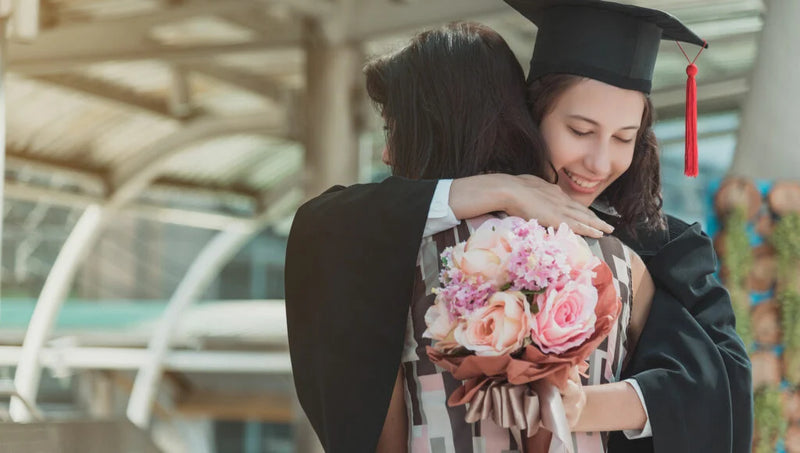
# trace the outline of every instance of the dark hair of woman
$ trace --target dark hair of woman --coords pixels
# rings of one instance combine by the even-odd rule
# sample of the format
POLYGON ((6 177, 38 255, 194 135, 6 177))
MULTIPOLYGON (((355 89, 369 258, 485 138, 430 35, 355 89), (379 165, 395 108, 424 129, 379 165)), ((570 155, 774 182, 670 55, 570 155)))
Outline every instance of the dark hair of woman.
MULTIPOLYGON (((637 133, 632 161, 628 170, 609 186, 601 196, 617 211, 621 218, 621 225, 630 233, 635 234, 635 227, 642 226, 654 230, 663 228, 662 201, 660 175, 660 166, 657 141, 653 129, 653 107, 651 99, 645 96, 645 105, 640 128, 637 133)), ((563 92, 573 85, 581 81, 583 77, 567 74, 548 74, 532 82, 528 89, 528 96, 531 103, 530 112, 536 124, 540 124, 544 116, 555 107, 555 102, 563 92)))
POLYGON ((486 173, 534 174, 551 181, 553 175, 543 140, 528 111, 526 103, 524 73, 518 61, 501 36, 488 27, 476 23, 459 22, 417 34, 408 45, 394 53, 371 61, 365 67, 367 93, 382 113, 387 127, 387 143, 393 174, 412 179, 456 178, 486 173))

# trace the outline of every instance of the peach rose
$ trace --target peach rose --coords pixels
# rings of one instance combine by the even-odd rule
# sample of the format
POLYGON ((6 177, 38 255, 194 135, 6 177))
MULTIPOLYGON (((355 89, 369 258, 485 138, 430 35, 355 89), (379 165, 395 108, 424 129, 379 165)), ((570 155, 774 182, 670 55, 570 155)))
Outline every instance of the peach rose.
POLYGON ((499 219, 493 218, 485 221, 477 228, 467 240, 465 250, 482 249, 491 251, 501 259, 501 261, 505 261, 512 250, 512 241, 516 240, 512 229, 516 223, 513 218, 499 219))
POLYGON ((475 248, 467 251, 464 243, 460 243, 453 248, 452 256, 455 266, 464 272, 470 275, 480 275, 484 277, 486 281, 502 284, 503 266, 502 259, 490 250, 475 248))
POLYGON ((512 250, 511 242, 514 238, 512 230, 506 223, 498 219, 489 219, 475 230, 465 243, 460 243, 453 248, 452 257, 455 265, 465 273, 473 275, 481 275, 488 281, 497 286, 501 286, 509 280, 505 268, 505 264, 512 250))
POLYGON ((559 289, 552 287, 548 288, 543 294, 536 296, 539 312, 532 316, 531 333, 533 342, 545 353, 553 353, 558 354, 580 345, 594 333, 596 318, 595 310, 598 300, 597 290, 592 284, 591 275, 584 273, 579 279, 567 282, 563 288, 559 289))
MULTIPOLYGON (((573 270, 579 272, 588 269, 592 269, 601 262, 592 252, 584 238, 574 233, 566 224, 562 223, 552 238, 564 252, 567 258, 567 262, 573 270)), ((573 271, 573 278, 577 277, 577 273, 573 271)))
POLYGON ((459 323, 454 332, 456 341, 479 356, 497 356, 512 352, 522 347, 524 341, 530 330, 530 307, 523 293, 516 291, 507 291, 494 293, 489 299, 486 306, 479 309, 470 315, 465 322, 459 323))
POLYGON ((443 340, 448 337, 456 326, 457 322, 456 319, 452 319, 448 311, 447 304, 442 301, 437 297, 434 303, 426 312, 424 318, 427 327, 422 336, 428 338, 436 340, 443 340))

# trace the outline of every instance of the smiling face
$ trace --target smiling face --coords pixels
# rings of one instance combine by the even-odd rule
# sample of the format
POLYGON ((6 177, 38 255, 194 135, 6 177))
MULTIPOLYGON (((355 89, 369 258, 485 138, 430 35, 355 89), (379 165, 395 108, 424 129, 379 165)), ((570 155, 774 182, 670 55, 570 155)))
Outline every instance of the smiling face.
POLYGON ((590 205, 600 194, 630 167, 638 131, 641 125, 645 104, 644 95, 637 91, 623 89, 591 79, 584 79, 567 88, 555 101, 550 110, 542 117, 540 128, 549 149, 551 161, 558 173, 558 184, 567 195, 586 206, 590 205))

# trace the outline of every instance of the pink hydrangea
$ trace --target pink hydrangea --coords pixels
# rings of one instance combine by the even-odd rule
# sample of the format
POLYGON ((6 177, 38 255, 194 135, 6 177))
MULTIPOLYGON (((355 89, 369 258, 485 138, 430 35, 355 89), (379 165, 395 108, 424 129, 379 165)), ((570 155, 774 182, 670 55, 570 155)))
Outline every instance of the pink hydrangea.
POLYGON ((454 318, 467 316, 477 309, 485 306, 490 295, 497 291, 497 287, 480 274, 467 274, 453 264, 452 254, 453 248, 449 247, 442 254, 444 265, 439 278, 443 286, 436 290, 437 296, 446 302, 452 317, 454 318))
POLYGON ((534 220, 516 227, 515 232, 519 240, 515 241, 513 250, 508 260, 508 271, 513 289, 518 290, 540 291, 554 284, 559 284, 565 275, 569 275, 570 269, 567 255, 557 242, 553 242, 553 232, 548 230, 541 226, 534 220))

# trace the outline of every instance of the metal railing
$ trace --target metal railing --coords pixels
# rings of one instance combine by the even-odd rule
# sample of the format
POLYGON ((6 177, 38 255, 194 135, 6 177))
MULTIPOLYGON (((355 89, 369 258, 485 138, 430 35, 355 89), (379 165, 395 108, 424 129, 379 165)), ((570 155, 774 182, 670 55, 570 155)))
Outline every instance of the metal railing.
MULTIPOLYGON (((23 396, 17 391, 13 381, 11 380, 2 380, 0 383, 0 396, 5 397, 17 397, 32 415, 34 419, 39 422, 44 421, 44 416, 33 403, 23 396)), ((10 413, 7 410, 2 416, 4 421, 11 421, 10 413)))

